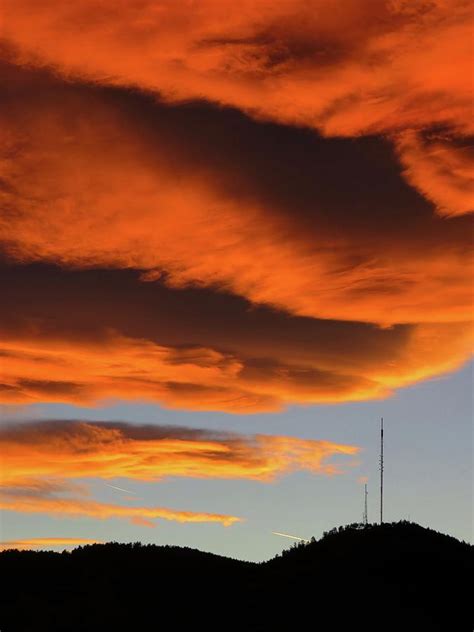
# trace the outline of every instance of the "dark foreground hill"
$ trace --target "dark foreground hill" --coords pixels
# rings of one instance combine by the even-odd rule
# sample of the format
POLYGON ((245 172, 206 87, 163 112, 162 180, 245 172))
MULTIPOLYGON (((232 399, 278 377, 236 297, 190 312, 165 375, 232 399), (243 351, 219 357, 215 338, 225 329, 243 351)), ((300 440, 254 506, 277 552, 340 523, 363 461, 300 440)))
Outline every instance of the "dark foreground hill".
POLYGON ((471 615, 472 547, 455 539, 411 523, 404 522, 361 529, 355 525, 331 531, 318 541, 293 547, 282 555, 262 564, 247 563, 186 548, 113 543, 80 547, 69 553, 7 551, 0 554, 2 581, 0 627, 1 632, 128 630, 220 630, 264 631, 283 630, 347 630, 472 632, 473 619, 471 615))

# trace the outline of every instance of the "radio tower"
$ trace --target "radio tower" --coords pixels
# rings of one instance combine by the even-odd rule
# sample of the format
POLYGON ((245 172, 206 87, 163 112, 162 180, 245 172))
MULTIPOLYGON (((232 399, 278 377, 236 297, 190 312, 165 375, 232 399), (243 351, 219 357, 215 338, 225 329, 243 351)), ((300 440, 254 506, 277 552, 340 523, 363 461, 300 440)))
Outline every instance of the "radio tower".
POLYGON ((363 521, 363 525, 366 526, 368 525, 368 519, 367 500, 367 494, 368 496, 367 488, 367 484, 365 484, 364 497, 364 508, 363 521))
POLYGON ((381 424, 380 437, 381 441, 380 458, 380 524, 384 523, 383 522, 383 483, 384 461, 384 456, 383 451, 384 447, 383 426, 383 416, 381 419, 381 424))

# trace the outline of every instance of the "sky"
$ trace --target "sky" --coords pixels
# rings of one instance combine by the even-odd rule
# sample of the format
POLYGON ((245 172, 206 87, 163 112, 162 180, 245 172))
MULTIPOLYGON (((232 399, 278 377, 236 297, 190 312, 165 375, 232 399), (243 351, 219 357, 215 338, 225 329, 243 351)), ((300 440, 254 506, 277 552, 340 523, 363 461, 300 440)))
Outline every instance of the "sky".
POLYGON ((204 2, 153 0, 3 1, 0 35, 0 275, 1 547, 41 548, 110 540, 180 544, 246 559, 266 559, 287 545, 273 530, 308 538, 336 525, 361 520, 364 482, 369 486, 369 519, 377 518, 378 423, 382 414, 386 421, 386 520, 408 518, 467 540, 472 531, 472 384, 473 246, 472 7, 462 0, 424 2, 353 0, 204 2))

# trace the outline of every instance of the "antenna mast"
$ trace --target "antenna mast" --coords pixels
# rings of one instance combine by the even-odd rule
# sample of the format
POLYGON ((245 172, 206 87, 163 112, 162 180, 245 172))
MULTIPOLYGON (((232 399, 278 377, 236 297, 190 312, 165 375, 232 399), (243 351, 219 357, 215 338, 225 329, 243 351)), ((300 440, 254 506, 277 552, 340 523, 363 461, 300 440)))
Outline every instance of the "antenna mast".
POLYGON ((383 416, 381 419, 380 440, 381 438, 380 461, 380 524, 384 523, 383 522, 383 483, 384 461, 384 452, 383 454, 384 447, 383 424, 383 416))
POLYGON ((363 522, 364 526, 367 526, 368 524, 368 519, 367 500, 367 494, 368 496, 367 488, 367 484, 365 484, 364 497, 364 507, 363 522))

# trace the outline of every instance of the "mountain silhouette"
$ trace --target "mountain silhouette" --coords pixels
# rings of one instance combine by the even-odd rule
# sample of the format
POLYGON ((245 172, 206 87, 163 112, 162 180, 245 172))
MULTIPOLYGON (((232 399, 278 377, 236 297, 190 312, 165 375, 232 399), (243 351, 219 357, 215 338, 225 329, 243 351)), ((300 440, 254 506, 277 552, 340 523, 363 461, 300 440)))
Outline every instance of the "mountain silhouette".
POLYGON ((245 562, 182 547, 110 543, 79 547, 68 553, 11 550, 0 553, 3 586, 1 591, 0 632, 82 632, 98 630, 168 630, 317 631, 348 630, 473 632, 470 585, 473 574, 473 548, 468 544, 413 523, 403 522, 364 526, 356 524, 336 528, 307 544, 297 544, 269 561, 261 563, 245 562))

